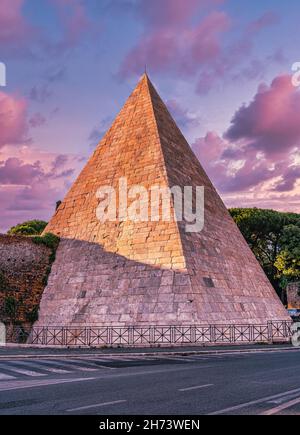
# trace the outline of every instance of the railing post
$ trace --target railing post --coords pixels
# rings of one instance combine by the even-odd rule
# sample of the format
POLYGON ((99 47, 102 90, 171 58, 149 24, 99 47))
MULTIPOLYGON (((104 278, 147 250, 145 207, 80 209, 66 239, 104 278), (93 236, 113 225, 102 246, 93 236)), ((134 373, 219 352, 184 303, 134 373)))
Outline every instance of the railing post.
POLYGON ((211 343, 215 343, 216 341, 216 336, 215 325, 210 325, 210 341, 211 343))
POLYGON ((272 321, 268 321, 268 339, 269 343, 273 343, 273 323, 272 321))

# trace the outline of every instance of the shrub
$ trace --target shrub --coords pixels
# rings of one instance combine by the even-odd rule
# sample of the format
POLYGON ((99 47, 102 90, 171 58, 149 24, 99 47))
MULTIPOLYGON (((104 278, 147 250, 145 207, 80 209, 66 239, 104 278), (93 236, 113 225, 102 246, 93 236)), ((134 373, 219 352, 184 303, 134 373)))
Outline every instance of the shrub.
POLYGON ((26 221, 15 226, 11 228, 10 229, 7 234, 12 235, 26 235, 24 236, 38 235, 42 234, 42 233, 47 225, 47 222, 39 220, 32 220, 30 221, 26 221))
POLYGON ((55 235, 51 233, 47 233, 42 236, 40 236, 32 237, 32 241, 37 244, 42 244, 51 249, 54 251, 57 249, 59 242, 60 238, 55 235))

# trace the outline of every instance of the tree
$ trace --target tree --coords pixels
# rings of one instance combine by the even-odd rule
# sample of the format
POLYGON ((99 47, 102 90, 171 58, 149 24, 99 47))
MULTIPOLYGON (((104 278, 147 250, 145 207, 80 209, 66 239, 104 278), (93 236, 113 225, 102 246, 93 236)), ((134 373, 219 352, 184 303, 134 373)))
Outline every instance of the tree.
POLYGON ((270 281, 280 296, 283 288, 290 281, 299 276, 299 269, 300 255, 299 251, 300 215, 295 213, 285 213, 272 210, 256 209, 258 208, 248 209, 237 208, 229 210, 232 216, 253 252, 264 270, 270 281))
POLYGON ((44 230, 47 225, 47 222, 40 220, 32 220, 30 221, 26 221, 11 228, 8 232, 9 235, 23 235, 27 236, 36 235, 40 235, 44 230))
POLYGON ((295 280, 300 279, 300 226, 293 225, 285 226, 280 242, 281 246, 281 250, 277 257, 275 262, 275 266, 282 275, 289 280, 295 280))

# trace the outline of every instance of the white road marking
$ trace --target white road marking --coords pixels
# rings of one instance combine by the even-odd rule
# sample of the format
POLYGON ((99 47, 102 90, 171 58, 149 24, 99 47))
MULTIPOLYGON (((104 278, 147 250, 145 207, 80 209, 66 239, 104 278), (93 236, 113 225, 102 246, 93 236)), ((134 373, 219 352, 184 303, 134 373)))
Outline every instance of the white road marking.
POLYGON ((193 390, 206 388, 214 386, 214 384, 207 384, 205 385, 195 386, 179 389, 178 391, 182 392, 189 391, 193 390))
POLYGON ((194 360, 183 357, 179 357, 181 356, 177 357, 156 357, 157 360, 163 360, 178 361, 189 362, 194 361, 194 360))
POLYGON ((168 358, 168 357, 166 358, 161 358, 164 359, 169 359, 181 361, 188 362, 198 362, 201 360, 190 357, 172 357, 168 358))
POLYGON ((69 369, 81 371, 96 371, 97 369, 87 367, 83 367, 79 365, 74 364, 73 365, 71 360, 70 360, 63 362, 55 360, 53 360, 52 363, 59 366, 64 368, 64 366, 67 370, 69 369), (68 362, 69 361, 71 362, 68 362))
POLYGON ((115 361, 116 360, 113 360, 109 358, 100 358, 91 356, 91 357, 84 358, 84 360, 91 361, 96 361, 108 363, 115 361))
POLYGON ((59 374, 65 374, 70 373, 72 372, 63 369, 59 369, 48 365, 52 365, 53 364, 48 361, 41 361, 37 362, 27 361, 22 361, 22 364, 27 366, 31 366, 34 368, 35 368, 49 372, 59 374))
POLYGON ((2 373, 0 373, 0 380, 16 379, 16 377, 12 376, 2 373))
POLYGON ((98 364, 95 362, 99 360, 87 359, 83 359, 85 360, 79 360, 77 361, 83 364, 88 364, 88 365, 96 368, 95 371, 98 369, 102 369, 115 370, 115 368, 98 364))
POLYGON ((90 362, 80 361, 76 359, 72 360, 73 359, 69 359, 67 364, 69 365, 69 361, 71 363, 70 366, 76 368, 77 370, 84 371, 96 371, 99 369, 92 367, 94 368, 90 367, 94 365, 89 363, 90 362))
POLYGON ((28 370, 24 368, 17 367, 7 364, 5 365, 1 364, 0 368, 16 373, 32 377, 37 377, 46 376, 46 374, 40 373, 32 370, 28 370))
POLYGON ((300 393, 300 388, 297 389, 288 391, 287 392, 267 397, 257 400, 252 401, 238 405, 221 410, 214 412, 213 412, 208 415, 219 415, 249 407, 250 406, 266 402, 271 400, 274 399, 286 396, 290 396, 289 395, 297 392, 300 393))
POLYGON ((206 361, 212 358, 204 357, 203 357, 195 355, 196 356, 193 356, 194 361, 206 361))
POLYGON ((298 398, 285 403, 278 406, 262 413, 261 415, 274 415, 284 410, 292 407, 300 403, 300 399, 298 396, 298 398))
POLYGON ((67 412, 73 412, 90 409, 98 407, 100 407, 112 405, 118 404, 126 402, 126 400, 119 400, 117 401, 107 402, 91 405, 80 407, 72 409, 67 410, 67 412))
POLYGON ((122 361, 126 362, 130 362, 137 359, 137 357, 117 357, 111 356, 109 359, 114 362, 116 361, 119 362, 119 361, 122 362, 122 361))
POLYGON ((286 401, 294 399, 299 397, 299 392, 293 394, 291 394, 282 398, 271 400, 273 401, 268 401, 268 404, 275 405, 279 405, 286 402, 286 401))
POLYGON ((86 381, 93 380, 96 378, 80 378, 76 379, 50 379, 42 381, 11 381, 0 383, 0 391, 7 391, 20 389, 24 389, 38 387, 52 385, 68 383, 72 383, 86 381))

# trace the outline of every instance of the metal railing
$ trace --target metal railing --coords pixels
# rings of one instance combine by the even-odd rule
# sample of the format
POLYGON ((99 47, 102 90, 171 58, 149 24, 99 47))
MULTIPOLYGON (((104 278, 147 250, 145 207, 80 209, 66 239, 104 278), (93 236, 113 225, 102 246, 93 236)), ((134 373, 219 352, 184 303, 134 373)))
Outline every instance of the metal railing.
POLYGON ((72 326, 64 327, 60 326, 56 327, 33 327, 30 332, 22 330, 20 327, 14 328, 7 336, 8 341, 27 343, 37 345, 60 346, 87 346, 91 347, 110 346, 158 346, 185 345, 192 344, 196 345, 215 344, 258 343, 282 341, 289 341, 292 336, 292 322, 286 321, 275 321, 260 325, 251 324, 245 325, 208 325, 176 326, 130 326, 126 327, 112 326, 72 326))

